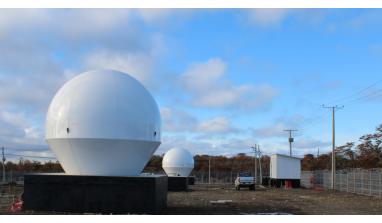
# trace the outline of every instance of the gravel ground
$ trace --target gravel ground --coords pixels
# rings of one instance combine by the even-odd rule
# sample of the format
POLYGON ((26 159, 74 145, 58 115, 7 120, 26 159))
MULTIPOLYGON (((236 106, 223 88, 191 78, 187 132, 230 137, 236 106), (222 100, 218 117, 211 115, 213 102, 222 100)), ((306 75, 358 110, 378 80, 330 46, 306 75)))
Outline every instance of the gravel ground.
POLYGON ((364 196, 341 192, 336 192, 327 190, 323 191, 319 191, 310 189, 289 189, 259 188, 255 191, 251 191, 244 189, 237 191, 230 187, 213 187, 209 188, 205 186, 192 186, 190 192, 169 192, 168 197, 168 207, 164 214, 269 214, 273 213, 278 214, 311 214, 316 215, 327 214, 331 215, 370 214, 382 214, 382 199, 373 197, 364 196), (220 203, 210 203, 216 200, 232 200, 232 202, 220 203))
MULTIPOLYGON (((230 185, 214 185, 210 187, 198 185, 190 186, 189 192, 168 192, 168 207, 162 214, 175 215, 181 214, 188 215, 197 215, 206 214, 210 215, 217 214, 229 215, 250 214, 285 214, 320 215, 325 214, 329 215, 374 214, 382 215, 382 198, 371 197, 327 190, 321 191, 310 189, 289 189, 257 188, 255 192, 245 189, 237 191, 230 185)), ((40 213, 30 212, 20 212, 16 214, 71 214, 69 213, 40 213)), ((11 192, 18 194, 22 194, 22 188, 16 188, 11 192)), ((4 207, 0 212, 0 214, 9 214, 4 207)))

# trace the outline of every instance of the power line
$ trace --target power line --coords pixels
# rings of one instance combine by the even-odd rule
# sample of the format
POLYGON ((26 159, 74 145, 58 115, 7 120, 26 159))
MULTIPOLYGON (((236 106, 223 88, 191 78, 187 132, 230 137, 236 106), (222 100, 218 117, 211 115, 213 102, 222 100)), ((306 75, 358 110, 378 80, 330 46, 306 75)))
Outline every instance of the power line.
POLYGON ((350 100, 346 103, 349 103, 346 105, 351 105, 367 100, 375 99, 382 96, 382 89, 378 89, 372 92, 370 92, 357 98, 350 100))
MULTIPOLYGON (((362 101, 367 100, 375 99, 379 97, 382 97, 382 89, 375 87, 378 86, 381 82, 382 84, 382 79, 376 81, 371 84, 366 86, 351 94, 337 99, 332 101, 332 103, 335 102, 341 102, 346 104, 347 106, 362 102, 362 101)), ((315 118, 311 121, 301 126, 304 129, 310 128, 310 127, 315 125, 321 122, 318 122, 326 118, 329 113, 330 115, 330 111, 327 111, 327 113, 322 114, 315 118)), ((317 112, 316 112, 319 108, 313 110, 313 111, 310 116, 316 116, 317 112)))
POLYGON ((352 98, 363 93, 364 92, 376 86, 377 85, 382 82, 382 78, 381 80, 378 80, 371 84, 361 89, 354 93, 347 96, 345 96, 341 98, 331 101, 331 103, 343 103, 349 100, 350 98, 352 101, 352 98))

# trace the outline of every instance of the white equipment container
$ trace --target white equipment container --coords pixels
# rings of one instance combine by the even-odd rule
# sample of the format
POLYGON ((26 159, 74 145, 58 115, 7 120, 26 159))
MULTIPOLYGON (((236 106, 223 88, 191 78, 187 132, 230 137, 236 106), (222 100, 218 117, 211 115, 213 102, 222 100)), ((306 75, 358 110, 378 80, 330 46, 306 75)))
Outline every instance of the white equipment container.
POLYGON ((149 92, 138 81, 127 74, 121 72, 109 70, 97 70, 83 73, 70 80, 61 87, 54 97, 49 107, 46 120, 46 140, 67 174, 78 175, 121 176, 139 175, 144 167, 160 144, 161 133, 160 124, 160 114, 157 104, 149 92))
POLYGON ((284 179, 289 180, 300 179, 301 177, 301 162, 300 158, 288 156, 286 155, 277 154, 273 154, 272 156, 271 154, 270 165, 270 178, 273 179, 284 179))
POLYGON ((169 150, 164 156, 162 162, 162 167, 165 171, 168 176, 177 176, 188 177, 194 167, 194 160, 192 154, 188 151, 184 149, 176 148, 169 150))

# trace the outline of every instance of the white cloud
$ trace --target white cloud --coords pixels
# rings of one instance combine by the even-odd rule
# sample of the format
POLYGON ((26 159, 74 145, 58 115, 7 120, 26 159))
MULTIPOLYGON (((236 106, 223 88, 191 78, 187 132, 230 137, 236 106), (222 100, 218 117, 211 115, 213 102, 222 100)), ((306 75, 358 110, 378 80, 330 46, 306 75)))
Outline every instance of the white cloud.
POLYGON ((211 154, 211 152, 215 150, 212 144, 208 142, 201 141, 197 141, 190 139, 183 135, 184 136, 172 136, 170 137, 166 136, 162 137, 162 142, 160 146, 156 152, 156 154, 162 154, 166 152, 168 150, 175 147, 176 148, 181 148, 189 150, 192 154, 211 154))
POLYGON ((3 128, 0 128, 0 141, 2 142, 2 146, 9 147, 7 146, 12 146, 16 144, 27 144, 34 145, 43 143, 43 134, 41 128, 32 124, 27 118, 25 114, 21 113, 17 113, 5 111, 0 111, 0 124, 3 128))
POLYGON ((223 76, 226 69, 225 63, 220 58, 213 58, 203 63, 194 63, 180 76, 180 83, 191 96, 191 103, 196 106, 211 108, 228 108, 240 110, 252 110, 267 107, 277 93, 275 89, 268 85, 257 85, 257 86, 249 84, 243 85, 235 85, 223 76))
POLYGON ((255 137, 265 138, 270 137, 281 137, 286 136, 285 132, 282 130, 286 129, 285 125, 281 123, 277 123, 277 124, 256 129, 253 129, 253 133, 255 137))
MULTIPOLYGON (((318 27, 324 23, 326 18, 331 12, 331 11, 323 9, 296 9, 274 8, 266 8, 262 9, 246 9, 245 12, 246 17, 245 18, 246 23, 250 25, 265 28, 273 27, 277 27, 283 24, 289 18, 293 19, 293 22, 298 24, 299 27, 318 27)), ((328 31, 328 27, 331 26, 333 27, 334 24, 327 24, 325 29, 328 31)))
POLYGON ((192 153, 196 155, 197 154, 223 155, 230 156, 235 155, 238 153, 247 153, 251 152, 250 146, 254 145, 255 141, 251 138, 230 138, 223 140, 200 140, 188 137, 183 135, 181 136, 176 136, 166 137, 166 136, 162 138, 162 144, 156 152, 156 154, 163 154, 168 150, 175 147, 178 148, 183 148, 188 150, 192 153))
POLYGON ((272 9, 250 9, 248 17, 249 23, 254 25, 263 26, 272 26, 280 24, 288 15, 290 13, 290 9, 279 9, 276 8, 272 9))
POLYGON ((60 27, 64 32, 72 37, 91 36, 97 33, 111 31, 117 28, 122 24, 126 24, 128 21, 130 15, 129 10, 123 9, 69 9, 65 10, 50 10, 51 14, 51 18, 55 19, 56 18, 62 22, 60 27))
MULTIPOLYGON (((254 136, 257 137, 262 138, 283 137, 288 137, 287 133, 283 130, 290 129, 299 129, 302 124, 308 120, 306 119, 300 115, 294 115, 292 116, 284 116, 277 118, 273 124, 268 126, 257 128, 251 129, 254 136)), ((299 132, 294 134, 300 134, 300 132, 299 132)))
POLYGON ((212 119, 201 122, 198 126, 198 130, 202 132, 215 133, 221 133, 233 131, 233 129, 230 124, 228 120, 224 117, 220 116, 212 119))
POLYGON ((199 133, 208 134, 208 136, 203 135, 203 138, 210 138, 213 134, 234 133, 239 131, 238 129, 234 128, 227 118, 222 116, 214 117, 209 119, 201 120, 189 113, 185 111, 177 109, 166 107, 161 107, 160 110, 161 114, 163 131, 167 132, 178 133, 186 133, 184 132, 193 133, 199 133))
POLYGON ((328 142, 320 140, 313 139, 307 138, 309 139, 300 139, 295 141, 293 145, 293 147, 301 149, 316 149, 319 147, 326 147, 332 144, 330 143, 332 142, 328 142))
POLYGON ((161 22, 167 19, 177 11, 174 9, 137 9, 138 14, 143 21, 148 24, 151 24, 161 22))
MULTIPOLYGON (((252 150, 251 146, 259 143, 262 155, 270 155, 275 153, 284 154, 289 154, 289 147, 287 139, 281 141, 269 140, 259 140, 253 137, 248 137, 243 135, 232 137, 227 137, 218 139, 208 138, 201 139, 197 137, 192 137, 184 135, 178 135, 174 136, 164 136, 162 139, 162 143, 156 154, 163 154, 168 150, 175 147, 188 149, 194 154, 205 154, 216 155, 233 156, 239 153, 244 153, 251 155, 252 150)), ((293 153, 295 156, 302 157, 306 153, 311 153, 317 150, 316 145, 321 145, 322 152, 324 149, 325 142, 319 143, 319 140, 315 141, 315 140, 308 139, 303 142, 305 146, 301 148, 298 143, 293 148, 293 153), (309 144, 310 141, 313 144, 309 144)), ((298 139, 299 141, 304 139, 298 139)))
MULTIPOLYGON (((131 10, 119 9, 100 10, 96 9, 73 9, 55 10, 39 9, 15 10, 1 9, 0 14, 0 84, 1 88, 0 101, 1 110, 0 119, 0 143, 8 148, 14 148, 29 154, 48 154, 46 145, 43 141, 44 119, 48 105, 54 94, 65 81, 81 72, 76 69, 108 68, 120 70, 131 74, 146 84, 154 80, 159 84, 163 83, 162 76, 153 76, 156 66, 166 49, 162 35, 149 33, 132 23, 131 10)), ((277 93, 270 85, 235 84, 225 77, 226 65, 220 58, 214 58, 207 61, 191 65, 187 71, 182 74, 181 81, 182 88, 190 97, 190 101, 193 105, 205 108, 220 108, 254 110, 267 107, 277 93)), ((238 131, 226 117, 220 116, 200 120, 187 112, 171 108, 161 108, 164 131, 172 133, 191 132, 208 136, 225 136, 220 139, 206 137, 202 140, 181 136, 174 137, 164 136, 159 152, 167 148, 179 147, 189 149, 198 154, 208 153, 215 154, 229 154, 243 152, 254 142, 252 138, 228 138, 229 134, 238 131)), ((173 15, 173 11, 151 11, 139 10, 140 17, 147 25, 167 20, 173 15)), ((268 24, 274 24, 272 18, 268 24)), ((193 134, 182 134, 188 136, 193 134)), ((170 92, 176 94, 180 92, 170 92)))
POLYGON ((251 146, 252 146, 259 143, 254 139, 252 138, 229 138, 222 142, 223 143, 219 146, 222 148, 222 152, 223 154, 228 156, 231 155, 235 155, 238 153, 248 153, 252 152, 251 146))
POLYGON ((354 29, 360 29, 368 25, 376 26, 380 26, 382 23, 382 16, 379 9, 374 9, 370 10, 366 10, 362 11, 352 18, 347 21, 349 26, 354 29))
POLYGON ((182 74, 182 82, 187 90, 196 92, 197 93, 204 93, 209 87, 215 88, 217 87, 219 78, 224 74, 226 67, 225 63, 219 58, 213 58, 203 63, 195 63, 190 66, 187 71, 182 74))
POLYGON ((105 50, 101 50, 86 56, 84 59, 84 65, 86 69, 112 69, 128 73, 129 74, 137 79, 141 82, 145 82, 149 79, 154 61, 150 56, 141 52, 136 53, 124 52, 118 52, 105 50))
POLYGON ((0 18, 0 36, 6 34, 10 33, 14 30, 24 30, 33 31, 33 29, 42 30, 51 32, 64 34, 66 37, 73 38, 82 38, 95 37, 94 34, 107 33, 123 23, 126 23, 130 15, 129 10, 123 9, 1 9, 0 18))
POLYGON ((56 91, 69 79, 80 73, 82 68, 115 68, 130 73, 146 83, 151 79, 151 70, 165 48, 160 34, 143 35, 142 31, 130 24, 130 14, 128 10, 58 9, 20 9, 14 10, 0 9, 0 83, 1 89, 0 100, 1 112, 0 123, 7 128, 0 131, 0 143, 5 146, 15 148, 38 148, 42 146, 46 149, 43 133, 45 115, 49 104, 56 91), (24 125, 16 123, 9 119, 8 114, 17 114, 24 125), (80 60, 84 57, 84 61, 80 60))
POLYGON ((167 107, 161 107, 160 110, 162 121, 162 125, 163 131, 168 132, 187 132, 194 131, 197 125, 197 119, 188 113, 187 112, 175 109, 171 109, 167 107))
POLYGON ((8 35, 10 30, 15 29, 33 29, 30 27, 45 24, 49 21, 47 11, 39 9, 1 9, 0 18, 0 40, 2 36, 8 35))
POLYGON ((160 8, 144 8, 140 9, 136 9, 137 14, 140 19, 145 23, 148 25, 160 25, 160 26, 169 24, 168 22, 171 18, 171 24, 173 24, 181 22, 193 15, 196 11, 202 11, 199 9, 200 10, 186 9, 180 9, 160 8))
POLYGON ((61 85, 67 80, 60 67, 52 58, 49 49, 43 44, 32 39, 30 40, 22 41, 16 38, 6 38, 6 40, 0 42, 0 68, 0 85, 1 87, 0 102, 1 109, 10 110, 24 111, 29 113, 29 117, 33 118, 38 114, 45 113, 50 100, 61 85))
POLYGON ((147 86, 155 85, 159 85, 163 84, 158 82, 153 75, 153 69, 157 63, 161 61, 161 57, 166 51, 165 44, 163 38, 160 34, 156 34, 145 38, 145 48, 138 50, 122 50, 113 48, 109 49, 97 49, 94 51, 85 55, 82 59, 84 68, 87 69, 113 69, 128 73, 147 86))

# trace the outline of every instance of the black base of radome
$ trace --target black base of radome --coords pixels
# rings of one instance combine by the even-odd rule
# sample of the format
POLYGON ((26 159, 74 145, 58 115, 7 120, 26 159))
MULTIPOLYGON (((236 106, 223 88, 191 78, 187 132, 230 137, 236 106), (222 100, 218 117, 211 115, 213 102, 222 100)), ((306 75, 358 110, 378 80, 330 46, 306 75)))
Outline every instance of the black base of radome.
POLYGON ((169 176, 168 179, 168 191, 188 191, 188 177, 173 176, 169 176))
POLYGON ((25 175, 24 180, 23 209, 25 210, 79 213, 128 214, 160 214, 167 206, 167 176, 143 176, 121 177, 97 176, 83 176, 60 174, 33 174, 29 175, 25 175))
POLYGON ((263 177, 262 180, 262 185, 265 186, 269 186, 270 184, 270 178, 268 177, 263 177))
POLYGON ((300 180, 298 179, 270 179, 270 185, 271 187, 275 187, 279 188, 286 185, 286 181, 290 181, 291 183, 292 188, 299 188, 300 186, 300 180))
POLYGON ((195 185, 195 177, 193 176, 189 176, 188 179, 188 185, 195 185))

